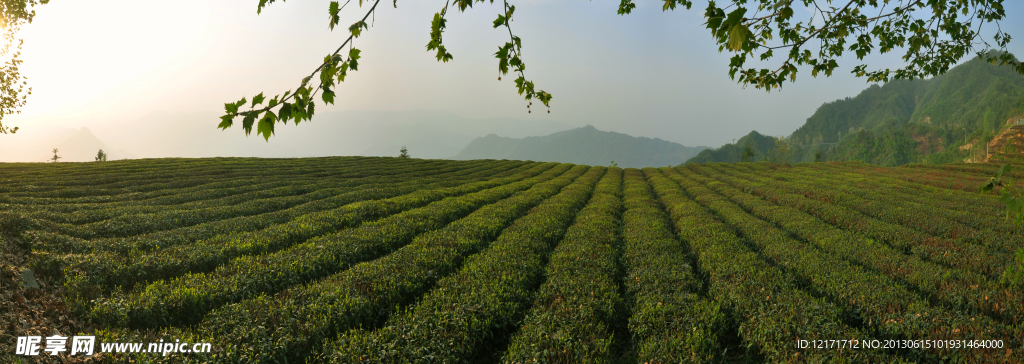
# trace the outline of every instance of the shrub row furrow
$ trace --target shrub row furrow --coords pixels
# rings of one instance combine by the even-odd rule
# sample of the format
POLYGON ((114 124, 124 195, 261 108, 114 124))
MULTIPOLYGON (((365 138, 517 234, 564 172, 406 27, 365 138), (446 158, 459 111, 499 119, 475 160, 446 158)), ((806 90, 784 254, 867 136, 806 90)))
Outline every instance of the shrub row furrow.
POLYGON ((352 330, 342 335, 317 358, 316 362, 355 363, 469 363, 496 359, 501 347, 493 347, 518 324, 532 302, 534 290, 542 283, 545 258, 562 238, 578 210, 584 207, 592 194, 595 185, 606 171, 604 167, 595 167, 580 179, 586 182, 568 186, 557 196, 543 203, 503 232, 494 243, 481 252, 468 258, 458 272, 443 279, 415 305, 392 317, 378 330, 352 330))
MULTIPOLYGON (((1006 339, 1008 348, 1019 347, 1011 328, 982 315, 967 313, 934 306, 889 276, 905 280, 948 277, 955 282, 964 273, 942 269, 892 251, 886 246, 834 228, 800 212, 781 206, 773 206, 762 200, 685 169, 681 171, 666 169, 667 176, 683 185, 703 184, 704 189, 697 198, 760 248, 761 252, 778 264, 790 269, 810 283, 811 288, 827 294, 839 305, 858 314, 879 337, 895 339, 963 339, 972 338, 1006 339), (791 238, 790 232, 822 250, 812 248, 791 238), (871 268, 867 269, 841 259, 847 259, 871 268)), ((946 348, 908 351, 903 354, 918 360, 936 360, 947 357, 963 360, 1008 360, 1006 351, 967 351, 946 348)), ((942 296, 944 287, 937 287, 933 292, 941 298, 952 301, 974 294, 969 287, 962 287, 956 295, 942 296)), ((938 285, 942 282, 926 282, 938 285)))
POLYGON ((645 175, 672 218, 679 237, 689 242, 696 256, 698 266, 707 273, 709 281, 708 295, 720 303, 730 322, 731 330, 737 330, 749 357, 763 357, 763 361, 779 363, 828 362, 900 362, 900 358, 882 350, 809 350, 797 348, 798 340, 820 340, 867 337, 865 332, 851 327, 844 322, 845 311, 832 303, 813 296, 798 287, 790 275, 763 260, 738 237, 732 227, 716 219, 710 211, 693 199, 705 193, 707 189, 695 184, 678 184, 655 169, 644 169, 645 175))
POLYGON ((413 242, 379 259, 361 263, 330 277, 270 296, 263 296, 224 306, 212 311, 191 335, 195 337, 221 338, 223 351, 210 358, 202 357, 199 362, 245 362, 253 363, 302 362, 322 349, 323 342, 349 329, 379 325, 387 319, 395 308, 409 304, 429 290, 440 279, 458 270, 466 257, 485 248, 511 224, 510 230, 522 229, 537 218, 519 218, 525 214, 548 214, 549 208, 536 206, 543 202, 563 199, 555 196, 560 190, 569 195, 579 188, 566 186, 593 184, 597 168, 580 178, 586 166, 575 166, 574 170, 551 180, 537 184, 526 191, 484 207, 443 228, 417 236, 413 242))
POLYGON ((502 361, 509 363, 609 363, 615 360, 612 345, 615 316, 623 310, 617 277, 621 274, 618 261, 621 244, 620 220, 622 212, 622 170, 614 167, 609 169, 595 188, 588 204, 576 215, 574 224, 568 228, 563 239, 551 254, 545 274, 547 278, 536 294, 532 308, 524 320, 521 328, 512 338, 502 361))
MULTIPOLYGON (((517 182, 504 181, 486 182, 437 191, 422 191, 396 198, 410 202, 405 205, 417 205, 448 196, 453 196, 370 223, 334 234, 315 238, 269 254, 238 257, 208 273, 187 274, 168 281, 158 281, 126 297, 115 297, 98 300, 91 312, 96 321, 113 326, 150 327, 194 323, 210 310, 224 304, 268 293, 273 293, 290 286, 333 274, 361 261, 370 260, 405 245, 417 235, 439 228, 483 206, 508 197, 537 183, 554 178, 569 169, 569 165, 557 165, 532 178, 517 182), (484 187, 501 182, 506 184, 476 192, 484 187)), ((314 227, 324 224, 311 218, 298 220, 294 226, 272 228, 278 235, 270 234, 254 239, 233 240, 238 244, 220 244, 212 255, 232 256, 254 250, 253 246, 274 245, 280 240, 299 235, 297 242, 307 239, 311 234, 292 232, 289 228, 299 231, 322 230, 314 227)), ((384 201, 352 207, 357 213, 323 216, 329 218, 348 216, 347 220, 358 220, 359 211, 365 209, 387 209, 399 203, 384 201)), ((552 165, 538 166, 541 171, 552 165)))

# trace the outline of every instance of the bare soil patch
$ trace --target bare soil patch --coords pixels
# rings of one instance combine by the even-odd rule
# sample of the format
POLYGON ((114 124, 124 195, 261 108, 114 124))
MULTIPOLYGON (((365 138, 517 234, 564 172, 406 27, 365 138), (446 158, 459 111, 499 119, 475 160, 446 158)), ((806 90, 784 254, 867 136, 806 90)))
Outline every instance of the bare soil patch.
MULTIPOLYGON (((0 252, 0 363, 92 363, 98 358, 78 356, 50 356, 46 351, 35 357, 14 355, 18 336, 50 336, 56 334, 67 337, 92 331, 85 321, 73 317, 69 309, 63 302, 63 287, 50 284, 50 280, 42 276, 35 276, 40 288, 22 287, 21 272, 28 267, 29 247, 21 241, 4 232, 0 232, 0 241, 2 245, 0 252)), ((70 349, 70 338, 66 348, 70 349)))

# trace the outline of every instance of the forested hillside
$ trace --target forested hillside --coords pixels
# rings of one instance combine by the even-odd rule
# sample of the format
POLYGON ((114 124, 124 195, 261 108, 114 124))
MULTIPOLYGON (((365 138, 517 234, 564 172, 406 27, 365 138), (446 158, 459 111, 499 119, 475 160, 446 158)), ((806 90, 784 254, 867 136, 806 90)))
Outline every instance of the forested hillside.
MULTIPOLYGON (((882 85, 873 84, 858 95, 823 104, 787 140, 791 148, 793 162, 832 161, 858 161, 887 166, 895 166, 913 163, 983 162, 998 151, 990 149, 988 144, 1009 127, 1024 122, 1024 77, 1008 68, 997 66, 973 59, 940 76, 925 80, 895 80, 882 85)), ((717 149, 707 149, 686 163, 757 161, 764 160, 775 146, 775 138, 764 136, 755 131, 733 143, 726 144, 717 149), (744 160, 744 150, 750 148, 744 160)))
POLYGON ((1005 67, 994 66, 976 58, 952 69, 946 74, 926 80, 895 80, 882 86, 872 85, 855 97, 838 100, 822 105, 804 124, 791 135, 791 140, 801 150, 797 161, 813 161, 815 151, 824 152, 825 160, 854 160, 889 166, 917 162, 941 163, 966 160, 979 161, 984 159, 986 154, 985 145, 1002 129, 1019 120, 1024 110, 1024 77, 1005 67))

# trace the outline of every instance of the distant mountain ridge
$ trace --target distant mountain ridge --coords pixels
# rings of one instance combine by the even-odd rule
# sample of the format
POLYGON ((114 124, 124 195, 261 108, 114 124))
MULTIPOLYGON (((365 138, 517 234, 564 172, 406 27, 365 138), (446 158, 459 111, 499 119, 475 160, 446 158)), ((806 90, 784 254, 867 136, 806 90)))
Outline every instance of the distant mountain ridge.
POLYGON ((601 131, 590 125, 584 127, 558 132, 544 136, 517 138, 502 137, 494 134, 476 138, 451 159, 461 160, 474 159, 507 159, 545 161, 594 165, 608 165, 613 161, 620 167, 642 168, 640 167, 677 165, 708 147, 690 147, 656 138, 636 137, 620 133, 601 131))
POLYGON ((406 146, 412 158, 433 159, 451 158, 475 138, 490 133, 513 137, 539 136, 583 126, 539 116, 521 119, 506 117, 481 118, 461 116, 451 112, 431 110, 321 110, 312 121, 278 127, 269 142, 254 134, 247 136, 237 125, 224 131, 216 127, 222 111, 155 111, 129 121, 83 121, 52 127, 41 124, 22 125, 16 136, 0 138, 0 162, 43 162, 53 155, 52 148, 60 148, 61 161, 92 161, 100 147, 108 153, 110 159, 157 158, 249 157, 272 158, 335 156, 398 156, 402 146, 406 146), (82 135, 82 143, 63 144, 83 127, 87 127, 110 151, 82 135))

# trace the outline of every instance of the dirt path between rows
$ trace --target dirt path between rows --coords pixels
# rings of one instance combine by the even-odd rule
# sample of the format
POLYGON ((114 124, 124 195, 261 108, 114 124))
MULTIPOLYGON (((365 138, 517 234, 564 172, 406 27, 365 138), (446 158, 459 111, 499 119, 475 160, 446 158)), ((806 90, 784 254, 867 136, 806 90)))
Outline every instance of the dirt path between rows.
POLYGON ((83 332, 88 329, 83 321, 74 319, 70 311, 63 301, 63 288, 51 285, 47 277, 35 276, 40 288, 30 288, 22 287, 21 272, 28 267, 28 256, 30 252, 28 245, 4 232, 0 231, 0 303, 0 363, 93 363, 95 358, 60 356, 51 356, 46 352, 41 351, 37 357, 14 355, 18 336, 51 336, 55 334, 69 337, 83 332))

